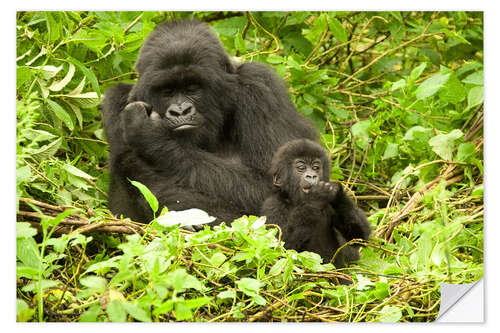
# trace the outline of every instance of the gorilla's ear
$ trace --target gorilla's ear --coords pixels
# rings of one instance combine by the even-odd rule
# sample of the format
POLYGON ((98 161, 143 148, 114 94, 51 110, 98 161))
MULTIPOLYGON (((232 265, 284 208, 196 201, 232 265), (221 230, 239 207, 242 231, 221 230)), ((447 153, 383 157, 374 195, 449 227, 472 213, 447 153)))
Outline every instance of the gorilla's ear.
POLYGON ((279 188, 282 186, 282 183, 280 178, 278 174, 274 174, 273 177, 273 185, 279 188))

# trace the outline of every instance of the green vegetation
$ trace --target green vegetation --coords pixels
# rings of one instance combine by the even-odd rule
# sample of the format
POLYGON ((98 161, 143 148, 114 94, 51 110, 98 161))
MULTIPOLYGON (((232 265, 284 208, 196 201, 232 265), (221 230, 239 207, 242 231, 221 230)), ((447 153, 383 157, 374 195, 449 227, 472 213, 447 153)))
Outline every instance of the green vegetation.
MULTIPOLYGON (((482 12, 195 12, 18 12, 17 17, 17 300, 17 321, 431 321, 436 318, 440 303, 439 282, 470 283, 483 276, 483 21, 482 12), (107 147, 97 106, 106 88, 118 82, 136 80, 133 65, 145 37, 161 20, 194 16, 209 23, 218 34, 229 53, 242 60, 267 62, 288 81, 293 103, 321 130, 323 146, 330 152, 332 166, 331 177, 351 190, 368 216, 375 233, 362 250, 362 259, 348 269, 338 270, 312 253, 284 250, 280 243, 280 231, 257 217, 243 217, 231 223, 193 233, 174 226, 165 227, 155 221, 146 226, 114 218, 106 208, 108 182, 107 147), (350 275, 354 283, 348 286, 338 285, 335 277, 350 275)), ((158 217, 166 211, 148 198, 158 217)))

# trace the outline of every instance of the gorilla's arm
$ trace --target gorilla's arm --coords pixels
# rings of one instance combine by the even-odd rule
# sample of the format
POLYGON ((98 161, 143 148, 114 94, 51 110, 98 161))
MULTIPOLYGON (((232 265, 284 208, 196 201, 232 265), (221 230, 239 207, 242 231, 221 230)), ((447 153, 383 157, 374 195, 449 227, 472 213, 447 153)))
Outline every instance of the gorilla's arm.
POLYGON ((266 223, 271 224, 276 224, 281 228, 286 248, 295 249, 299 251, 306 250, 313 250, 308 247, 313 239, 318 239, 317 234, 326 231, 317 229, 329 220, 329 213, 327 204, 316 201, 308 200, 292 204, 288 204, 276 195, 272 195, 264 201, 260 214, 267 217, 266 223))
POLYGON ((240 146, 243 161, 253 168, 267 172, 273 153, 281 146, 292 139, 306 138, 316 141, 318 137, 317 131, 306 118, 298 112, 291 101, 286 87, 283 80, 269 67, 259 63, 243 63, 236 68, 239 88, 235 89, 238 110, 234 116, 234 125, 232 129, 232 135, 234 139, 240 146))
POLYGON ((339 183, 337 195, 335 199, 331 201, 331 205, 335 211, 337 216, 333 219, 334 225, 347 241, 357 238, 367 240, 371 232, 370 226, 363 212, 357 207, 349 196, 345 192, 339 183))

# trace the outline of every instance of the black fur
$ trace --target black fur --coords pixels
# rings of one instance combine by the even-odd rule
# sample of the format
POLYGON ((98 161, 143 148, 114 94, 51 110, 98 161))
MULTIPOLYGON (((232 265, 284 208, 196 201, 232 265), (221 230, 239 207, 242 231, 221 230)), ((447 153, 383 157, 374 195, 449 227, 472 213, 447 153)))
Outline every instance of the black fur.
MULTIPOLYGON (((370 226, 363 213, 346 194, 339 183, 329 182, 329 176, 330 168, 327 154, 319 144, 305 139, 298 139, 290 142, 281 147, 274 155, 270 171, 275 188, 274 193, 267 198, 261 207, 261 215, 267 216, 267 223, 279 225, 282 231, 285 247, 299 251, 311 251, 320 254, 325 261, 330 261, 338 248, 346 242, 355 238, 368 239, 370 232, 370 226), (321 167, 315 169, 296 170, 296 164, 299 159, 309 166, 319 159, 321 167), (317 179, 302 182, 307 170, 311 170, 309 175, 317 175, 317 179)), ((343 267, 350 262, 359 259, 358 247, 349 245, 343 248, 335 258, 334 265, 338 268, 343 267)))
POLYGON ((118 84, 107 90, 101 108, 110 151, 110 164, 111 180, 109 196, 109 207, 114 214, 127 216, 136 221, 149 222, 153 216, 151 210, 138 190, 129 183, 128 178, 143 183, 158 197, 161 206, 165 205, 171 210, 199 208, 218 218, 217 223, 223 221, 230 222, 243 214, 258 214, 261 204, 271 191, 271 180, 267 173, 273 152, 286 142, 299 138, 317 139, 317 132, 309 122, 297 112, 290 100, 284 82, 266 65, 255 63, 232 63, 218 39, 205 24, 195 20, 162 23, 152 32, 141 49, 137 67, 139 78, 135 84, 118 84))

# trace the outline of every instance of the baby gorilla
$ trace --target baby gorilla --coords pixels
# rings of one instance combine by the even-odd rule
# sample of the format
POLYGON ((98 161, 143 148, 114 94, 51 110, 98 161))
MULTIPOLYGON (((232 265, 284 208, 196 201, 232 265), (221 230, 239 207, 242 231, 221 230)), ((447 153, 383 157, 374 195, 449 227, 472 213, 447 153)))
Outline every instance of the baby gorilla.
MULTIPOLYGON (((330 261, 335 252, 346 242, 355 238, 368 239, 370 232, 370 227, 363 213, 344 192, 340 184, 329 181, 330 166, 327 154, 319 144, 307 139, 300 139, 291 141, 279 148, 273 157, 270 172, 273 178, 274 193, 265 200, 261 208, 261 215, 267 216, 267 223, 276 224, 281 228, 286 248, 302 251, 309 251, 319 253, 324 261, 330 261)), ((337 269, 343 267, 351 261, 360 259, 358 246, 349 245, 343 248, 334 259, 334 264, 337 269)))

